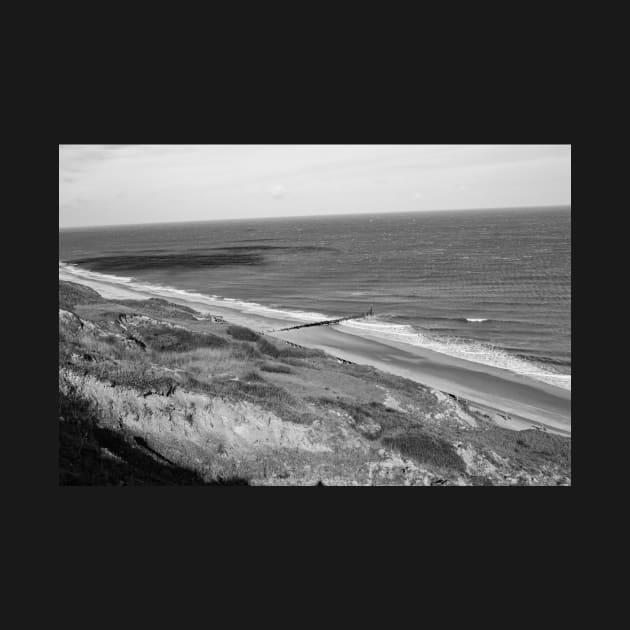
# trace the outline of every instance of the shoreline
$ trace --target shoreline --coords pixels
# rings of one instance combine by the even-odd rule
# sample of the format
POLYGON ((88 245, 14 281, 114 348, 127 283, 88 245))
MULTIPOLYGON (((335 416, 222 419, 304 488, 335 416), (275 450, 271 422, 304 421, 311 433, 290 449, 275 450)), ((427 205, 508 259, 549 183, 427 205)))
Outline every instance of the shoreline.
POLYGON ((503 369, 454 357, 431 350, 365 334, 358 334, 328 326, 313 327, 281 332, 270 332, 269 329, 294 324, 295 320, 251 314, 208 297, 201 301, 162 294, 158 291, 140 290, 104 280, 80 277, 59 267, 59 279, 91 287, 107 299, 144 299, 158 297, 177 304, 188 306, 204 314, 210 313, 221 316, 231 323, 247 326, 265 334, 306 347, 320 349, 338 358, 360 364, 370 365, 378 369, 407 378, 469 401, 472 407, 490 416, 499 426, 517 430, 536 427, 570 437, 571 433, 571 392, 503 369))
POLYGON ((563 435, 571 435, 571 395, 569 391, 533 381, 504 370, 470 362, 413 346, 361 337, 327 327, 317 327, 269 334, 275 337, 310 348, 321 349, 341 359, 374 367, 415 381, 466 400, 483 413, 490 411, 491 418, 502 427, 513 429, 524 429, 538 426, 563 435), (506 415, 511 419, 502 418, 499 413, 506 415))

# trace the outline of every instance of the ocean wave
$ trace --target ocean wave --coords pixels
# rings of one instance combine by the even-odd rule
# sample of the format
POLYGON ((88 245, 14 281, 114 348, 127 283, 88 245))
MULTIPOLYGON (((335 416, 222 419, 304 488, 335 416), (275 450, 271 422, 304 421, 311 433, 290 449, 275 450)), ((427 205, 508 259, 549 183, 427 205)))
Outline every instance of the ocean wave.
POLYGON ((544 326, 548 323, 529 320, 519 319, 507 317, 503 318, 498 317, 480 318, 454 317, 437 314, 433 315, 420 315, 395 312, 379 312, 379 317, 391 317, 397 320, 406 320, 414 323, 420 321, 425 321, 431 323, 446 323, 450 322, 467 323, 483 323, 488 322, 497 325, 507 325, 512 327, 525 326, 529 328, 532 326, 544 326))
POLYGON ((441 335, 433 335, 425 331, 420 331, 408 325, 389 323, 376 320, 349 320, 339 324, 340 329, 367 335, 423 348, 458 358, 506 370, 566 389, 571 389, 571 375, 556 372, 551 365, 544 365, 540 362, 521 358, 489 343, 441 335))
MULTIPOLYGON (((399 324, 374 318, 367 320, 348 320, 337 325, 341 330, 356 334, 362 334, 428 349, 439 353, 506 370, 566 389, 571 389, 571 375, 556 373, 551 365, 543 365, 538 361, 528 360, 505 351, 490 344, 456 337, 433 335, 425 331, 420 331, 407 324, 399 324)), ((309 323, 335 318, 328 314, 313 311, 291 310, 272 307, 253 302, 185 290, 163 285, 137 282, 133 277, 118 276, 86 270, 76 265, 59 261, 59 270, 67 277, 120 286, 125 289, 168 299, 180 299, 209 307, 213 306, 227 308, 249 315, 292 321, 298 323, 309 323)))

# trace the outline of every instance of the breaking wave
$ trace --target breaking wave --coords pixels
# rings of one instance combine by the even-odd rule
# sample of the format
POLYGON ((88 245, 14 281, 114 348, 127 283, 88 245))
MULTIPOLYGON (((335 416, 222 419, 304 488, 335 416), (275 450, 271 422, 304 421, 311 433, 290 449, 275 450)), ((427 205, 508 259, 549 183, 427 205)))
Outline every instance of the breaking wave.
POLYGON ((551 365, 544 365, 536 361, 521 358, 491 344, 452 336, 438 335, 419 330, 409 325, 382 322, 376 320, 349 320, 338 325, 340 329, 373 337, 385 339, 423 348, 458 358, 506 370, 566 389, 571 390, 571 375, 556 372, 551 365))

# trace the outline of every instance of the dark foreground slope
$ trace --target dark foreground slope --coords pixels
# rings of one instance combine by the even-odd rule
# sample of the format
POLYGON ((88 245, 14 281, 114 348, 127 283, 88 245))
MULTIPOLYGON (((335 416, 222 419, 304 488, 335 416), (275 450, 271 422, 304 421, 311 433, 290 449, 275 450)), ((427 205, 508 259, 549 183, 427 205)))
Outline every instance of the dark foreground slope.
POLYGON ((86 286, 59 281, 59 463, 61 484, 218 484, 331 485, 569 485, 571 477, 570 439, 533 430, 517 432, 497 427, 488 418, 468 408, 467 403, 408 380, 273 339, 226 322, 159 299, 137 301, 104 299, 86 286))

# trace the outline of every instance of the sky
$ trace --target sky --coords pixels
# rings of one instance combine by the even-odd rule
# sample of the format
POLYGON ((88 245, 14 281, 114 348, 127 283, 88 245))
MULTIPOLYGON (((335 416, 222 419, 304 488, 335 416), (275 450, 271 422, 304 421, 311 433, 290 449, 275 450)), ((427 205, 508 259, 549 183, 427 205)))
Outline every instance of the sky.
POLYGON ((571 205, 571 145, 59 145, 59 228, 145 223, 338 214, 571 205))

